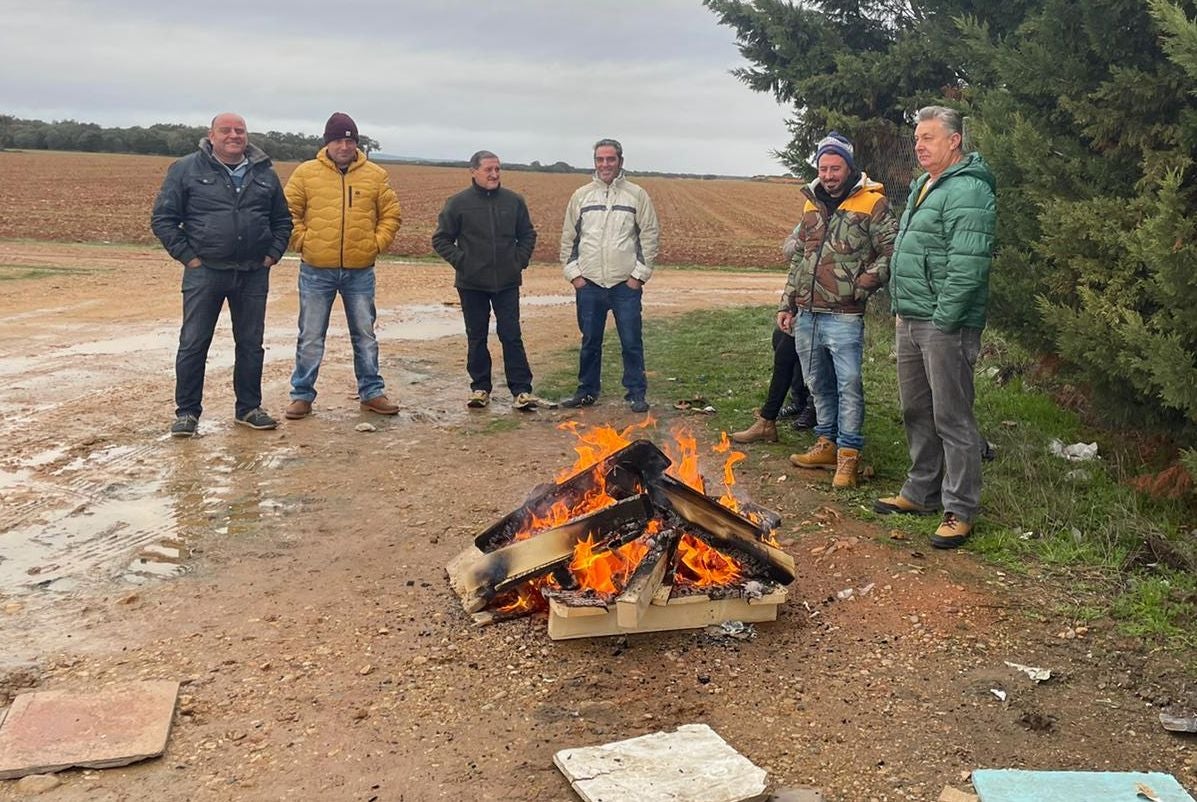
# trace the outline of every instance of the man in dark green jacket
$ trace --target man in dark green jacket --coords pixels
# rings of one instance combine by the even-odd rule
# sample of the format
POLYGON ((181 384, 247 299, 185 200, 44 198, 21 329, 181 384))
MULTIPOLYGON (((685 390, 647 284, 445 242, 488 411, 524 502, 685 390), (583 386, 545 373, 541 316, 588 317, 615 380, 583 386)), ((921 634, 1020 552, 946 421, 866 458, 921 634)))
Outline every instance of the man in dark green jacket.
POLYGON ((492 389, 491 359, 487 344, 491 308, 496 317, 496 331, 502 347, 505 375, 516 409, 531 410, 544 403, 532 394, 532 376, 521 337, 519 299, 522 272, 530 262, 537 236, 523 197, 500 186, 501 160, 494 154, 483 149, 470 158, 471 186, 449 198, 440 214, 432 240, 433 247, 455 270, 455 286, 459 292, 468 341, 467 364, 472 393, 466 405, 474 409, 488 406, 492 389))
POLYGON ((933 514, 942 506, 944 518, 930 541, 937 548, 956 548, 971 534, 980 507, 982 442, 973 413, 974 392, 973 373, 985 320, 995 221, 995 179, 980 154, 962 152, 962 117, 955 110, 933 105, 918 111, 915 139, 916 157, 927 173, 915 180, 901 221, 891 265, 891 305, 896 314, 897 364, 900 398, 912 467, 899 495, 877 500, 873 508, 880 513, 933 514))

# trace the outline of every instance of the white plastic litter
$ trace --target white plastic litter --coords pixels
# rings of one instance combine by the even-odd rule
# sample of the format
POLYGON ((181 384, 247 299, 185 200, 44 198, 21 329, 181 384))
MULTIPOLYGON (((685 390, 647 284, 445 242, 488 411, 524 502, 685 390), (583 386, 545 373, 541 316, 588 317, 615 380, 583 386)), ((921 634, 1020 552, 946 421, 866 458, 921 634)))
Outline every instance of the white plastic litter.
POLYGON ((1098 443, 1076 443, 1068 445, 1057 439, 1053 439, 1049 444, 1049 451, 1054 455, 1072 461, 1088 461, 1098 457, 1098 443))

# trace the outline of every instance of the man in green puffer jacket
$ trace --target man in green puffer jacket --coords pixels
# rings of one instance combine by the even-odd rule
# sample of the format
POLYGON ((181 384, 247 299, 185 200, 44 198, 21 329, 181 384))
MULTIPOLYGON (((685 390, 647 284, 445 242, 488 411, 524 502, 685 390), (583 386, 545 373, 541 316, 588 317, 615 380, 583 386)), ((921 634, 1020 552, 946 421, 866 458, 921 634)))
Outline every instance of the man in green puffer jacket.
POLYGON ((912 467, 899 495, 877 500, 873 508, 880 513, 933 514, 942 506, 944 516, 930 543, 937 548, 956 548, 971 534, 980 507, 982 442, 973 412, 974 392, 973 373, 985 321, 995 222, 995 179, 980 154, 962 152, 962 119, 958 111, 933 105, 918 111, 915 138, 916 157, 927 173, 915 180, 901 222, 892 260, 890 290, 895 315, 899 393, 912 467))

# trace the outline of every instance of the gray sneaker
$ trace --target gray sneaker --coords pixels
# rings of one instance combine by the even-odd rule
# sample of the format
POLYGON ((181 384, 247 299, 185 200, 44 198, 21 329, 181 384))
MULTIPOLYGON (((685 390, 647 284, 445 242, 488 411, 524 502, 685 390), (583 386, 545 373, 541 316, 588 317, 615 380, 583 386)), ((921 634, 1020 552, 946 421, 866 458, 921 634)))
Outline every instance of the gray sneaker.
POLYGON ((170 428, 170 436, 177 438, 189 438, 195 435, 198 423, 198 418, 190 414, 184 414, 178 416, 170 428))
POLYGON ((235 418, 235 423, 247 427, 258 430, 269 430, 274 429, 279 425, 277 421, 260 408, 256 408, 242 416, 235 418))

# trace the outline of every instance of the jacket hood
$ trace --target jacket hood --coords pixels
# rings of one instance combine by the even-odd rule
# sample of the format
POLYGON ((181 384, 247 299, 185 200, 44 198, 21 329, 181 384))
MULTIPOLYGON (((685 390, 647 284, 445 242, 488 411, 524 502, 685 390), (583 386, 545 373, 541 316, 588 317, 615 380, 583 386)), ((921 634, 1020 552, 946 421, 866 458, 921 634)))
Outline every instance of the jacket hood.
MULTIPOLYGON (((996 180, 987 163, 979 152, 974 151, 968 154, 960 161, 946 169, 939 178, 938 183, 942 183, 947 178, 959 175, 967 175, 972 176, 986 183, 996 193, 996 180)), ((911 189, 921 188, 930 174, 925 173, 911 182, 911 189)))
MULTIPOLYGON (((252 166, 262 162, 270 163, 270 157, 261 149, 252 143, 247 142, 245 154, 252 166)), ((218 160, 214 154, 210 140, 206 136, 199 141, 199 150, 214 160, 218 160)))

